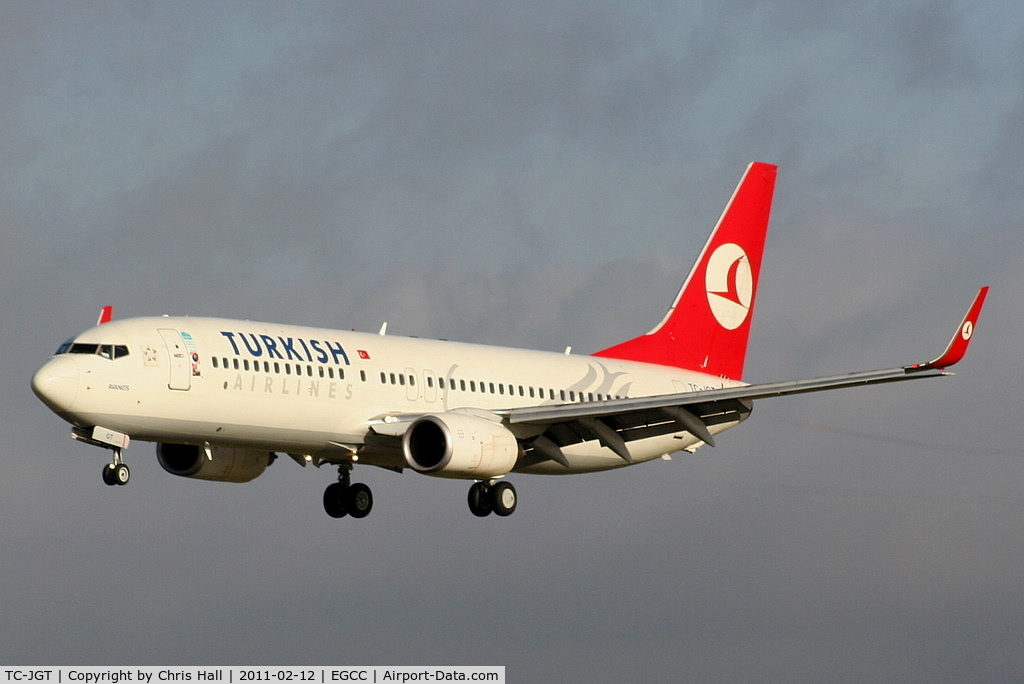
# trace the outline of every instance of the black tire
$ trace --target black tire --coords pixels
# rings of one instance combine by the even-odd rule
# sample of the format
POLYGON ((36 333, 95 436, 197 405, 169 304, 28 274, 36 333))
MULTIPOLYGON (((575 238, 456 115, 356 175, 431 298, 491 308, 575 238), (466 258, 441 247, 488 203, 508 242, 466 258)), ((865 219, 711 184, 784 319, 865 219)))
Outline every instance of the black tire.
POLYGON ((343 518, 347 513, 346 491, 344 486, 339 482, 329 485, 325 490, 323 496, 323 503, 325 511, 332 518, 343 518))
POLYGON ((476 482, 469 488, 468 501, 469 507, 472 513, 478 517, 486 517, 492 512, 493 507, 488 485, 483 482, 476 482))
POLYGON ((514 487, 511 483, 504 481, 500 481, 491 486, 490 497, 495 515, 505 517, 510 516, 516 509, 518 498, 517 493, 514 487))
POLYGON ((114 479, 114 464, 105 464, 103 468, 102 477, 105 484, 109 486, 113 486, 117 484, 114 479))
POLYGON ((373 505, 373 500, 372 493, 369 487, 362 483, 352 483, 345 494, 348 514, 354 518, 363 518, 367 516, 371 510, 373 505))

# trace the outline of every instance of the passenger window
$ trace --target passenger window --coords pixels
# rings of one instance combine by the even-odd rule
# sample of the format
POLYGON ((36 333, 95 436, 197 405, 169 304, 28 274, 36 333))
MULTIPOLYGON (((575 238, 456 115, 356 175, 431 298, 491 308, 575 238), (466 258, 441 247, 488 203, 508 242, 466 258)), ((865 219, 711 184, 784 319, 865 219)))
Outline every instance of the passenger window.
POLYGON ((217 357, 213 357, 212 360, 212 364, 215 369, 218 368, 218 359, 217 357))

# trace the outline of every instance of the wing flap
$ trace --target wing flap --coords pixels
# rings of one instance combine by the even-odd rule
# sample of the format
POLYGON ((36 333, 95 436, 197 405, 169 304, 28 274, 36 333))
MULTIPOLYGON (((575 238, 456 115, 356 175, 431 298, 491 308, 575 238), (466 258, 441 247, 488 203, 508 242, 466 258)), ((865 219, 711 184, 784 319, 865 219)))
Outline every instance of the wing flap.
POLYGON ((949 375, 945 370, 964 358, 989 288, 983 286, 977 295, 945 351, 933 361, 894 368, 799 380, 742 385, 719 389, 592 402, 516 408, 501 412, 509 425, 534 426, 542 442, 535 449, 541 459, 553 457, 562 463, 561 447, 586 441, 597 440, 631 463, 628 445, 630 441, 686 431, 703 442, 715 446, 710 426, 741 421, 748 416, 754 400, 759 399, 949 375))

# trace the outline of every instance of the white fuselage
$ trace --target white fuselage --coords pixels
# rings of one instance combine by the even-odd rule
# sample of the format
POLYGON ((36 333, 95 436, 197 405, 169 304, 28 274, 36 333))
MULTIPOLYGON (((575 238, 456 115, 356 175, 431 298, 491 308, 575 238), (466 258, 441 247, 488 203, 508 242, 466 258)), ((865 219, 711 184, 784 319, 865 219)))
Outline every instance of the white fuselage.
MULTIPOLYGON (((406 466, 400 449, 367 444, 369 429, 386 418, 435 413, 465 408, 494 412, 517 407, 588 402, 735 386, 743 383, 673 368, 596 357, 215 318, 151 317, 113 321, 81 333, 39 371, 34 382, 52 409, 77 427, 101 426, 122 432, 137 440, 258 448, 332 461, 359 453, 359 462, 392 467, 406 466)), ((587 472, 626 465, 619 456, 593 440, 564 449, 570 468, 549 461, 521 469, 539 473, 587 472)), ((630 443, 634 463, 698 445, 702 443, 686 431, 630 443)), ((716 434, 736 423, 714 426, 716 434)))

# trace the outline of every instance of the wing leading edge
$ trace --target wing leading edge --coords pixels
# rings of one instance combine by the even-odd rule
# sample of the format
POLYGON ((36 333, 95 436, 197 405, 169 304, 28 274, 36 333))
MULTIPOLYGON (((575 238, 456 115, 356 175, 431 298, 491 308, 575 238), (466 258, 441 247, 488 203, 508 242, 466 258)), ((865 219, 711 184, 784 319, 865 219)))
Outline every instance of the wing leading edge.
POLYGON ((982 287, 946 349, 940 356, 929 362, 887 369, 800 380, 753 384, 722 389, 563 405, 516 408, 500 412, 510 426, 533 427, 538 435, 531 442, 524 440, 524 446, 532 447, 532 461, 553 460, 568 466, 560 447, 588 440, 599 440, 628 463, 632 462, 627 442, 639 439, 687 431, 708 445, 715 446, 710 428, 723 423, 743 421, 749 414, 754 400, 758 399, 948 375, 945 369, 962 360, 972 338, 988 289, 982 287))

